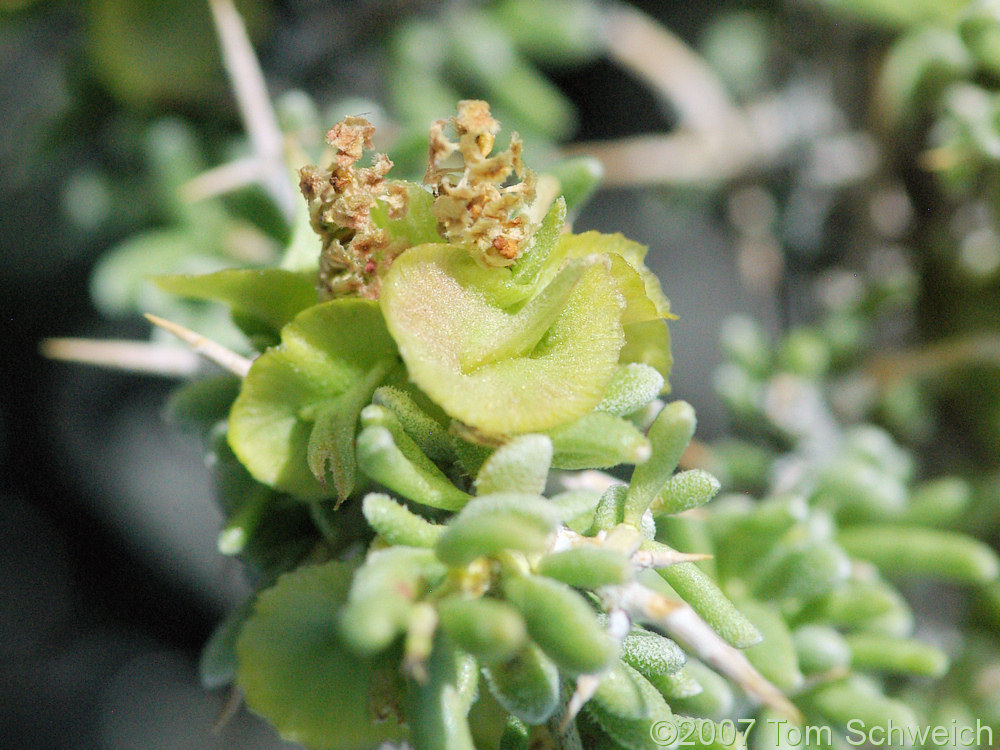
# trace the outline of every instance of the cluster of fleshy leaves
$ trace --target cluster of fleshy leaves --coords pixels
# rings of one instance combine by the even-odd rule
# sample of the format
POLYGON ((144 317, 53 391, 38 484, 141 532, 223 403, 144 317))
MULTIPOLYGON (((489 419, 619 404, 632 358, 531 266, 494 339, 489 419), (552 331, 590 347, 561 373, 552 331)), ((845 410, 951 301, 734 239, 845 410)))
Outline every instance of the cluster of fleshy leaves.
MULTIPOLYGON (((699 464, 718 472, 731 487, 763 493, 765 499, 752 503, 746 494, 728 494, 713 503, 711 514, 658 519, 658 538, 681 550, 713 554, 712 560, 699 562, 766 637, 762 643, 747 650, 747 657, 803 710, 807 724, 844 727, 850 719, 862 719, 869 726, 894 724, 914 729, 957 718, 958 726, 975 726, 984 688, 968 675, 969 654, 961 654, 940 695, 948 697, 946 704, 929 703, 923 687, 892 694, 901 677, 939 678, 949 669, 949 655, 937 646, 914 638, 915 615, 891 580, 957 587, 985 599, 995 590, 1000 564, 993 549, 970 534, 987 501, 975 483, 958 476, 918 477, 915 458, 886 430, 860 417, 879 415, 907 436, 924 437, 928 410, 912 378, 860 388, 873 373, 861 367, 884 310, 913 302, 912 275, 898 272, 851 288, 856 292, 842 297, 821 291, 818 296, 830 300, 828 311, 815 324, 794 329, 775 344, 751 320, 732 320, 723 332, 727 362, 719 372, 716 385, 748 440, 729 439, 701 450, 699 464)), ((765 711, 751 747, 780 747, 781 732, 765 711)), ((688 707, 691 712, 713 716, 728 712, 733 694, 722 684, 715 703, 688 707)), ((975 653, 988 655, 995 646, 980 638, 975 653)), ((844 281, 834 275, 826 283, 844 281)))
POLYGON ((693 676, 678 677, 686 652, 646 624, 669 633, 776 706, 784 699, 735 650, 759 640, 759 633, 687 559, 656 540, 650 507, 665 515, 703 504, 719 487, 704 471, 671 477, 694 429, 694 411, 681 401, 662 407, 670 361, 667 300, 643 262, 644 248, 617 235, 564 232, 565 203, 555 201, 522 258, 508 268, 485 268, 461 245, 426 240, 428 201, 413 193, 406 220, 391 222, 375 210, 371 218, 411 245, 388 267, 378 301, 345 296, 316 304, 314 270, 225 270, 202 276, 161 277, 158 285, 178 295, 229 304, 236 324, 264 349, 242 379, 225 376, 192 384, 175 397, 171 412, 206 429, 226 517, 219 547, 246 560, 259 585, 259 592, 221 627, 204 652, 203 677, 213 687, 236 681, 249 706, 271 720, 283 735, 312 747, 349 748, 405 736, 417 748, 472 747, 474 742, 527 744, 534 725, 569 743, 580 731, 572 719, 583 706, 587 736, 621 747, 648 747, 654 723, 673 720, 667 699, 679 679, 688 694, 699 689, 693 676), (603 469, 623 464, 637 465, 630 485, 598 479, 599 488, 552 490, 550 470, 603 469), (661 577, 669 570, 687 570, 694 581, 677 593, 661 577), (711 618, 716 634, 685 602, 711 618))
MULTIPOLYGON (((408 216, 400 222, 373 210, 372 219, 409 245, 386 271, 379 300, 344 297, 316 303, 315 269, 230 270, 158 280, 168 292, 229 304, 235 322, 262 350, 243 379, 227 376, 192 383, 174 399, 171 412, 206 430, 226 520, 219 547, 246 560, 259 591, 221 627, 205 650, 202 676, 211 687, 235 682, 249 704, 289 738, 317 748, 359 748, 403 737, 417 748, 523 747, 543 736, 559 747, 655 748, 655 726, 702 727, 749 711, 737 706, 733 685, 765 708, 760 717, 843 724, 850 718, 914 726, 917 719, 906 705, 885 695, 876 678, 884 672, 939 676, 948 660, 940 650, 909 638, 914 620, 903 598, 881 577, 902 571, 980 584, 997 577, 997 561, 990 549, 958 533, 931 529, 943 513, 960 513, 965 484, 950 478, 909 489, 914 465, 884 434, 871 427, 843 431, 825 405, 822 385, 831 365, 830 343, 844 344, 844 325, 794 332, 776 357, 762 335, 745 325, 730 337, 731 364, 720 380, 731 405, 786 454, 755 461, 770 477, 769 497, 758 504, 734 495, 704 510, 720 484, 701 468, 674 473, 695 429, 689 405, 661 402, 670 365, 667 300, 643 262, 644 249, 618 235, 565 232, 565 203, 554 201, 526 253, 510 268, 484 268, 463 246, 429 237, 431 198, 412 185, 408 216), (592 470, 635 465, 629 485, 592 470)), ((701 742, 726 736, 717 723, 690 736, 701 742)), ((762 732, 750 741, 763 749, 774 739, 762 732)))

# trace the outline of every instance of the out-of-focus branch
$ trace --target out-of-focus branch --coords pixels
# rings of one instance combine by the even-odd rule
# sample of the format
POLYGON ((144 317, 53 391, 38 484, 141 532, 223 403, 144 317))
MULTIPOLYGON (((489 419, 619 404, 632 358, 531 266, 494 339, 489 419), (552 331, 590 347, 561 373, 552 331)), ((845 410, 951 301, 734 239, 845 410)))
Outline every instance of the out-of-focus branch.
POLYGON ((728 180, 779 161, 792 147, 809 138, 829 132, 838 124, 838 112, 819 94, 798 89, 769 96, 740 109, 731 102, 721 81, 697 54, 678 37, 641 12, 631 8, 615 7, 606 13, 605 42, 608 56, 648 84, 652 90, 677 111, 680 129, 672 133, 638 136, 610 141, 575 144, 564 149, 565 156, 593 156, 603 163, 605 174, 605 186, 709 183, 728 180))
POLYGON ((1000 335, 980 335, 935 342, 920 348, 878 355, 868 363, 866 370, 883 388, 905 377, 933 377, 962 366, 992 364, 1000 366, 1000 335))
POLYGON ((43 341, 40 346, 41 354, 47 358, 92 365, 131 372, 161 375, 166 377, 187 378, 196 374, 202 369, 203 363, 194 352, 176 345, 116 340, 105 340, 74 338, 51 338, 43 341))
POLYGON ((609 57, 647 83, 653 90, 668 99, 679 115, 681 128, 700 132, 713 132, 720 124, 739 117, 721 81, 696 53, 678 37, 646 14, 633 8, 622 5, 612 7, 606 12, 604 22, 604 40, 609 57))
POLYGON ((245 128, 259 162, 257 178, 288 220, 293 219, 296 202, 296 195, 288 175, 284 157, 284 138, 268 94, 264 77, 243 22, 232 0, 209 0, 222 52, 223 62, 229 76, 245 128))

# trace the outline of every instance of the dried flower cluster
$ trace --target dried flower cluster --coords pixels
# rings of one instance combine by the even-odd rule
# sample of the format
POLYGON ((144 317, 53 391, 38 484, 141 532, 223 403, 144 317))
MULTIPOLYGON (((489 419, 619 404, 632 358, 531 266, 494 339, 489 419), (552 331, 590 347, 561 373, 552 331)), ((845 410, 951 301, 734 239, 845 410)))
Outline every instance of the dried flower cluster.
POLYGON ((491 155, 500 124, 490 115, 489 105, 484 101, 467 100, 460 102, 457 117, 435 121, 430 130, 429 166, 423 181, 432 187, 435 197, 433 212, 439 223, 439 230, 450 241, 475 248, 477 261, 490 266, 510 266, 521 256, 535 228, 529 217, 527 209, 535 199, 536 179, 534 173, 525 168, 522 159, 522 143, 517 134, 512 134, 508 149, 491 155), (462 167, 451 167, 447 163, 456 152, 462 156, 462 167), (447 137, 444 132, 450 123, 458 138, 457 143, 447 137), (521 180, 503 188, 513 172, 521 180))
POLYGON ((375 127, 363 117, 348 117, 328 132, 326 140, 336 151, 334 160, 327 169, 307 165, 300 170, 300 189, 309 203, 312 226, 322 239, 323 245, 320 260, 319 285, 321 296, 327 299, 352 295, 374 299, 379 296, 380 274, 405 247, 405 243, 393 239, 387 231, 373 223, 371 211, 379 200, 387 206, 390 218, 401 218, 407 211, 407 192, 403 185, 384 179, 393 164, 384 154, 376 154, 371 167, 359 168, 355 166, 367 149, 371 149, 375 127))

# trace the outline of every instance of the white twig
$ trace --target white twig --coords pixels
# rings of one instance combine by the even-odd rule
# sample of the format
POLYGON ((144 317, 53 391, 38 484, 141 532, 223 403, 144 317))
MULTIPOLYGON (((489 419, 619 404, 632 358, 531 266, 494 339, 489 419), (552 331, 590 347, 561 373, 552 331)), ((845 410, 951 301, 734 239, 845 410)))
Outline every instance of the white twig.
POLYGON ((747 694, 793 721, 801 721, 801 714, 780 690, 760 674, 740 651, 727 643, 684 602, 668 599, 646 588, 637 582, 602 589, 601 596, 612 606, 622 607, 634 620, 649 624, 663 631, 692 653, 740 686, 747 694))
POLYGON ((610 58, 635 74, 676 111, 680 122, 676 132, 625 138, 612 141, 574 144, 562 150, 565 156, 589 155, 601 161, 605 172, 602 184, 609 187, 636 186, 659 184, 699 184, 730 180, 753 170, 776 162, 801 141, 817 137, 843 125, 841 115, 832 104, 822 78, 737 108, 731 101, 722 82, 696 52, 675 35, 642 12, 620 4, 605 13, 605 45, 610 58))
POLYGON ((559 731, 563 733, 582 708, 596 693, 603 675, 595 674, 586 674, 578 676, 574 691, 567 704, 566 712, 559 724, 559 731))
POLYGON ((192 376, 202 368, 203 363, 193 352, 175 345, 121 340, 104 340, 73 338, 54 338, 44 340, 40 347, 41 354, 48 358, 128 371, 181 378, 192 376))
POLYGON ((189 203, 193 203, 227 193, 258 181, 266 169, 259 157, 252 156, 227 163, 204 172, 184 183, 180 189, 182 199, 189 203))
POLYGON ((230 79, 246 130, 259 160, 261 183, 289 221, 293 219, 296 201, 296 195, 288 175, 284 157, 284 138, 269 98, 265 80, 243 22, 232 0, 209 0, 221 48, 223 62, 230 79))
POLYGON ((695 562, 712 559, 714 555, 699 553, 685 553, 670 549, 662 550, 639 550, 632 555, 631 560, 638 568, 662 568, 686 562, 695 562))
POLYGON ((604 39, 608 54, 612 59, 644 80, 676 109, 683 128, 701 132, 716 132, 720 126, 740 116, 731 102, 723 84, 714 73, 686 43, 652 18, 639 10, 621 4, 607 9, 604 20, 604 39))
POLYGON ((252 364, 252 360, 245 357, 204 336, 178 324, 148 313, 144 316, 153 324, 171 333, 189 345, 194 352, 211 361, 241 378, 246 376, 252 364))

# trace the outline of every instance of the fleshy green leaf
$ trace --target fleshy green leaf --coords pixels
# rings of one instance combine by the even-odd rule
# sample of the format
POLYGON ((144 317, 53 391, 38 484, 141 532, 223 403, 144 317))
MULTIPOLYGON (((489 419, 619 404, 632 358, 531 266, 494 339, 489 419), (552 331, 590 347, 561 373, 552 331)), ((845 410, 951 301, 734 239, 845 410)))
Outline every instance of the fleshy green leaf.
POLYGON ((200 681, 203 687, 210 690, 221 688, 231 684, 235 679, 238 668, 236 650, 236 642, 243 626, 252 612, 254 599, 250 598, 231 613, 218 625, 201 652, 198 668, 200 681))
POLYGON ((663 376, 654 368, 634 362, 618 368, 602 400, 597 406, 597 410, 621 417, 632 413, 647 405, 662 392, 664 385, 663 376))
POLYGON ((594 411, 573 422, 557 427, 547 432, 553 444, 553 467, 559 469, 609 468, 624 463, 637 464, 649 459, 651 449, 649 441, 635 425, 628 421, 604 412, 594 411))
POLYGON ((428 459, 417 451, 414 443, 401 431, 397 436, 386 426, 370 425, 363 428, 357 439, 357 458, 362 471, 368 476, 405 497, 426 506, 448 510, 459 510, 471 497, 456 486, 428 459))
POLYGON ((540 494, 544 491, 552 457, 552 444, 549 438, 543 435, 523 435, 500 447, 483 465, 477 475, 474 486, 478 494, 488 494, 500 492, 520 492, 534 494, 540 494))
POLYGON ((421 681, 413 680, 409 681, 407 714, 410 726, 410 740, 415 750, 475 750, 468 719, 469 703, 462 690, 463 682, 470 677, 475 685, 476 666, 469 656, 459 652, 446 637, 440 637, 435 640, 432 652, 427 664, 427 676, 421 681))
MULTIPOLYGON (((265 352, 252 365, 230 415, 229 440, 235 454, 257 480, 303 499, 319 499, 334 494, 314 476, 306 456, 311 452, 314 464, 352 454, 353 427, 358 414, 383 376, 396 361, 395 346, 384 327, 377 305, 369 300, 341 299, 310 307, 282 330, 282 344, 265 352)), ((352 485, 349 465, 336 464, 333 474, 342 498, 352 485)))
POLYGON ((374 662, 347 650, 338 633, 335 614, 346 598, 352 572, 350 565, 336 561, 320 566, 305 567, 281 578, 276 586, 260 594, 253 614, 243 627, 237 642, 238 683, 250 708, 268 719, 286 739, 301 743, 314 750, 361 750, 403 737, 403 733, 392 717, 376 725, 371 709, 375 673, 374 662))
POLYGON ((273 268, 265 269, 227 269, 208 274, 161 276, 155 278, 155 282, 161 289, 184 297, 221 302, 230 306, 240 327, 258 329, 263 327, 276 334, 299 313, 317 302, 314 272, 296 272, 273 268))
POLYGON ((363 513, 369 524, 388 544, 421 547, 431 547, 435 545, 444 531, 444 527, 432 523, 414 513, 384 494, 373 493, 366 496, 363 502, 363 513))
POLYGON ((505 434, 543 430, 579 417, 591 410, 600 400, 614 370, 623 341, 620 322, 621 300, 612 276, 601 263, 583 259, 564 268, 543 291, 515 310, 497 302, 509 290, 499 283, 506 270, 481 268, 462 247, 441 244, 412 247, 395 261, 385 279, 381 301, 387 324, 414 382, 451 416, 486 433, 505 434))
POLYGON ((223 373, 209 376, 189 382, 172 392, 165 408, 165 415, 168 420, 186 428, 206 432, 219 422, 225 419, 239 391, 240 379, 230 374, 223 373))
POLYGON ((619 233, 609 235, 591 231, 580 234, 563 234, 552 256, 561 262, 565 258, 577 258, 596 253, 609 255, 612 259, 612 273, 621 286, 621 290, 626 299, 627 306, 622 318, 623 324, 673 318, 668 300, 663 293, 658 278, 643 264, 648 248, 626 238, 619 233))

